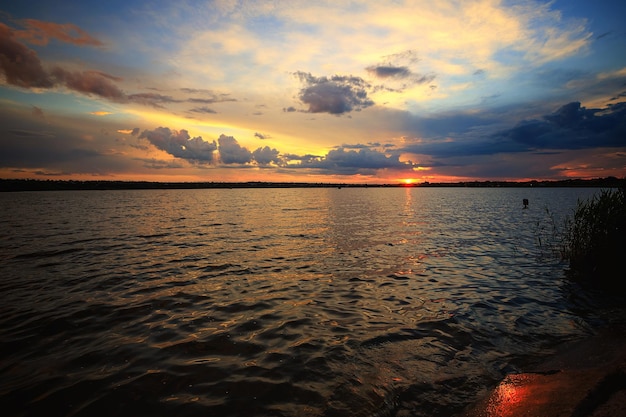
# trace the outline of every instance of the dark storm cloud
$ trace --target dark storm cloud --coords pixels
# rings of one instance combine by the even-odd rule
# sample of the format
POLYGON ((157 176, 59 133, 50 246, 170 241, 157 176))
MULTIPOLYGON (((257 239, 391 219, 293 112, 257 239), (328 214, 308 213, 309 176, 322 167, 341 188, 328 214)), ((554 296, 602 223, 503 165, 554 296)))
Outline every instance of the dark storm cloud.
POLYGON ((147 139, 151 143, 159 149, 179 158, 186 159, 192 162, 201 163, 211 163, 213 160, 213 154, 217 147, 215 141, 211 142, 204 141, 200 136, 192 138, 189 136, 188 131, 183 129, 179 131, 171 130, 166 127, 159 127, 153 130, 144 130, 139 137, 147 139))
POLYGON ((307 112, 314 113, 326 113, 338 115, 353 111, 357 111, 370 106, 375 103, 367 97, 367 90, 371 86, 359 77, 349 76, 316 77, 308 73, 298 72, 294 74, 307 86, 300 90, 299 99, 308 106, 307 112))
MULTIPOLYGON (((480 157, 501 154, 531 153, 536 154, 554 151, 588 149, 606 147, 626 147, 626 102, 617 103, 604 109, 586 109, 576 101, 562 106, 555 111, 539 118, 522 120, 510 128, 495 128, 502 125, 492 117, 473 115, 450 115, 446 118, 431 120, 426 119, 414 121, 416 131, 426 132, 421 140, 406 145, 400 150, 411 153, 426 155, 441 163, 448 163, 451 158, 480 157)), ((510 113, 516 113, 516 109, 511 109, 510 113)))
POLYGON ((218 139, 220 159, 224 164, 245 164, 251 162, 253 158, 252 153, 246 148, 241 146, 235 138, 231 136, 227 136, 222 134, 218 139))
POLYGON ((621 147, 626 146, 626 102, 615 103, 606 109, 588 109, 581 106, 579 102, 572 102, 561 107, 553 113, 538 119, 523 121, 513 128, 496 134, 495 138, 500 140, 511 141, 523 148, 530 149, 578 149, 604 147, 621 147))

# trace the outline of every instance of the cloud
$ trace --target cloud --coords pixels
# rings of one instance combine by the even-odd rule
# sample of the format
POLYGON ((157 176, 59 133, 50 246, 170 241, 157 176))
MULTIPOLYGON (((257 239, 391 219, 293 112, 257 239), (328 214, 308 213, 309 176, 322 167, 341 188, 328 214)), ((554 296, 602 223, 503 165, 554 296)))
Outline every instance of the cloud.
MULTIPOLYGON (((568 150, 577 150, 626 146, 626 102, 617 103, 603 109, 582 107, 579 102, 572 102, 559 107, 556 111, 537 118, 521 120, 512 127, 504 128, 495 119, 474 115, 451 115, 446 118, 431 120, 426 119, 414 121, 416 129, 428 133, 418 140, 408 141, 400 150, 407 153, 423 155, 432 158, 433 164, 449 164, 452 158, 460 158, 527 153, 562 152, 568 150)), ((516 114, 527 109, 513 109, 509 112, 516 114)))
POLYGON ((511 129, 500 132, 493 136, 497 139, 510 141, 528 149, 578 149, 604 147, 621 147, 626 146, 626 101, 614 104, 605 109, 587 109, 581 106, 580 102, 571 102, 561 107, 551 114, 546 115, 541 118, 523 121, 511 129))
POLYGON ((410 67, 416 64, 419 60, 414 50, 408 50, 401 53, 384 56, 384 62, 375 65, 371 65, 365 68, 368 74, 376 78, 392 83, 393 87, 381 86, 376 87, 375 90, 400 91, 405 89, 409 86, 423 84, 432 82, 436 78, 435 74, 423 74, 415 73, 410 67), (396 85, 401 82, 400 86, 396 85))
POLYGON ((302 158, 299 166, 305 168, 315 168, 334 173, 343 175, 362 174, 371 174, 378 170, 390 169, 393 170, 411 170, 413 165, 409 162, 401 162, 399 159, 399 154, 388 155, 384 153, 368 147, 362 147, 357 150, 346 150, 346 145, 330 151, 325 157, 310 156, 308 159, 302 158))
MULTIPOLYGON (((179 53, 184 65, 207 79, 230 80, 229 73, 245 71, 247 80, 258 79, 258 74, 270 66, 285 71, 297 69, 315 74, 348 73, 359 75, 368 64, 372 64, 371 57, 397 51, 406 51, 384 57, 385 61, 371 66, 380 76, 393 72, 400 76, 402 68, 431 77, 436 73, 442 89, 460 82, 454 75, 468 75, 481 67, 492 78, 508 77, 514 68, 528 68, 564 58, 585 50, 591 43, 586 21, 563 15, 552 2, 533 0, 521 2, 508 2, 485 0, 462 2, 447 0, 436 3, 420 0, 407 2, 358 2, 358 7, 350 2, 274 2, 270 5, 246 1, 238 3, 238 12, 226 12, 217 4, 212 4, 199 19, 212 21, 211 31, 200 32, 193 42, 185 42, 179 53), (265 25, 256 24, 271 16, 273 30, 268 34, 265 25), (418 61, 416 50, 420 53, 420 69, 412 65, 418 61), (235 62, 241 63, 237 69, 233 68, 235 62)), ((368 95, 378 103, 384 100, 368 95)), ((250 82, 253 89, 258 83, 250 82)), ((269 83, 271 75, 265 78, 269 83)))
POLYGON ((7 112, 3 114, 4 108, 0 112, 0 126, 11 126, 11 128, 2 131, 0 135, 0 167, 14 169, 24 169, 32 173, 36 170, 71 173, 78 172, 93 172, 107 164, 106 155, 92 142, 86 142, 81 136, 85 133, 79 129, 72 131, 61 129, 53 122, 48 122, 39 118, 34 118, 25 111, 21 113, 7 112))
POLYGON ((626 90, 617 94, 612 97, 611 97, 609 101, 614 101, 618 100, 622 98, 626 98, 626 90))
POLYGON ((145 168, 158 170, 163 169, 177 169, 184 168, 183 164, 177 161, 167 161, 159 160, 152 158, 153 159, 140 158, 136 158, 136 160, 142 161, 145 168))
POLYGON ((212 104, 216 103, 229 102, 237 102, 237 99, 233 98, 227 97, 227 94, 223 94, 219 97, 209 98, 189 98, 185 101, 192 103, 212 104))
POLYGON ((370 66, 366 68, 367 72, 379 78, 388 78, 392 77, 399 78, 406 78, 411 75, 411 71, 408 67, 404 66, 399 66, 399 67, 387 65, 378 65, 374 66, 370 66))
POLYGON ((54 83, 50 76, 44 69, 36 53, 22 44, 16 41, 13 31, 9 27, 0 22, 0 68, 5 78, 7 83, 20 87, 48 88, 52 87, 54 83))
POLYGON ((339 149, 329 151, 325 159, 327 163, 338 167, 361 168, 377 169, 390 168, 403 168, 407 165, 399 161, 398 155, 394 155, 388 156, 381 152, 367 148, 346 151, 344 147, 337 148, 339 149))
POLYGON ((254 136, 255 137, 262 140, 270 138, 271 136, 267 134, 263 134, 255 131, 254 136))
POLYGON ((370 86, 362 78, 354 76, 341 76, 337 75, 330 77, 315 77, 309 73, 299 72, 294 73, 306 86, 300 90, 299 98, 304 104, 308 105, 308 112, 315 113, 328 113, 338 115, 372 106, 375 103, 367 97, 367 90, 370 86))
POLYGON ((61 85, 75 91, 89 95, 92 94, 118 102, 124 101, 128 98, 114 83, 122 79, 99 71, 90 70, 86 71, 70 71, 57 67, 49 71, 45 70, 36 53, 15 40, 14 32, 7 26, 0 22, 0 69, 4 76, 7 83, 13 85, 24 88, 51 88, 57 85, 61 85))
POLYGON ((188 111, 198 113, 212 114, 214 114, 218 113, 214 110, 205 106, 201 107, 199 107, 193 108, 188 111))
POLYGON ((6 132, 16 137, 35 138, 53 138, 56 136, 50 132, 42 131, 38 131, 22 129, 8 129, 6 132))
POLYGON ((144 105, 147 105, 159 108, 163 108, 162 103, 178 103, 182 101, 168 96, 156 93, 137 93, 135 94, 131 94, 126 97, 128 101, 144 105))
POLYGON ((240 146, 236 139, 233 137, 222 134, 218 139, 220 159, 224 164, 244 164, 252 162, 253 157, 252 153, 247 148, 240 146))
POLYGON ((141 132, 140 128, 136 127, 137 128, 129 129, 118 129, 117 132, 120 133, 125 134, 129 134, 133 136, 139 136, 140 132, 141 132))
POLYGON ((252 156, 257 163, 261 165, 268 165, 272 163, 277 165, 281 165, 283 161, 279 157, 279 151, 275 149, 272 149, 267 146, 260 148, 256 149, 252 154, 252 156))
MULTIPOLYGON (((192 88, 180 88, 180 91, 186 94, 198 94, 208 96, 206 97, 192 97, 182 100, 190 103, 205 104, 213 104, 227 102, 237 102, 238 100, 232 97, 227 93, 217 93, 211 90, 192 88)), ((190 111, 201 113, 217 113, 206 106, 192 108, 190 111)))
POLYGON ((192 162, 199 163, 211 163, 214 158, 214 152, 217 148, 215 141, 211 142, 204 141, 200 136, 192 138, 189 136, 188 131, 183 129, 179 131, 171 130, 166 127, 159 127, 153 130, 145 130, 140 134, 139 138, 144 138, 158 148, 176 157, 186 159, 192 162))
POLYGON ((104 111, 94 111, 90 112, 91 115, 100 116, 105 116, 113 114, 112 112, 104 111))
POLYGON ((45 120, 45 114, 43 110, 39 107, 35 106, 32 106, 32 112, 31 110, 32 115, 43 120, 45 120))
POLYGON ((74 24, 61 24, 50 22, 46 22, 33 19, 26 19, 21 22, 27 29, 16 31, 16 37, 30 43, 38 45, 47 45, 50 38, 53 38, 68 43, 81 46, 103 46, 104 44, 74 24))
POLYGON ((292 154, 284 154, 282 158, 286 161, 299 161, 305 163, 312 163, 322 161, 323 157, 317 155, 309 154, 302 155, 292 154))
MULTIPOLYGON (((403 171, 412 170, 413 166, 412 162, 400 162, 399 157, 400 153, 384 153, 372 148, 373 145, 344 145, 328 152, 325 156, 287 154, 283 155, 276 149, 268 146, 260 147, 252 152, 237 141, 235 137, 221 134, 216 142, 206 142, 201 137, 191 138, 186 130, 173 130, 166 127, 160 127, 153 130, 144 130, 139 137, 144 138, 158 148, 176 157, 194 162, 217 164, 215 149, 219 155, 219 163, 223 165, 256 165, 264 167, 273 166, 285 169, 310 169, 333 174, 348 175, 357 173, 370 175, 379 170, 390 170, 403 171), (299 161, 295 164, 290 164, 289 161, 299 161)), ((121 133, 128 133, 124 129, 121 133)))
MULTIPOLYGON (((152 130, 145 130, 140 134, 139 138, 148 140, 151 144, 175 157, 187 160, 194 163, 209 164, 217 163, 215 150, 219 155, 219 161, 224 165, 237 164, 250 164, 254 162, 260 165, 284 165, 283 161, 279 155, 279 151, 268 147, 261 147, 253 152, 240 145, 234 137, 221 134, 217 141, 207 142, 201 137, 191 138, 186 129, 176 130, 165 127, 159 127, 152 130)), ((138 128, 133 129, 119 129, 119 133, 137 136, 138 128)))
POLYGON ((436 78, 436 74, 417 74, 412 72, 406 67, 400 67, 386 66, 371 66, 366 68, 367 72, 386 82, 382 85, 378 85, 372 88, 371 92, 385 91, 394 92, 402 92, 412 86, 423 84, 427 84, 433 82, 436 78))
POLYGON ((47 71, 35 52, 16 40, 16 32, 4 24, 0 23, 0 71, 8 84, 24 88, 52 88, 58 86, 62 86, 74 91, 87 95, 94 95, 117 103, 134 103, 161 108, 163 103, 178 103, 182 101, 169 96, 156 93, 139 93, 127 95, 117 84, 123 79, 103 72, 95 70, 73 71, 57 66, 47 71))
POLYGON ((122 80, 117 77, 98 71, 91 70, 83 71, 68 71, 59 67, 55 67, 51 72, 56 84, 61 84, 72 90, 89 95, 93 94, 116 102, 124 102, 127 98, 123 91, 113 82, 122 80))

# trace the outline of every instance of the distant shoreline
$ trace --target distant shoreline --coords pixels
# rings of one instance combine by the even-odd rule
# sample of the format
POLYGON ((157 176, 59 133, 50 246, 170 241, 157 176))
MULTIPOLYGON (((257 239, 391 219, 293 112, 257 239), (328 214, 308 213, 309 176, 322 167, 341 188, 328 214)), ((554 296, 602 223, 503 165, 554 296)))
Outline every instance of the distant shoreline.
POLYGON ((95 180, 46 180, 24 179, 0 179, 0 192, 31 191, 93 190, 118 190, 181 189, 221 189, 244 188, 375 188, 468 187, 496 188, 501 187, 588 187, 611 188, 626 187, 626 178, 620 179, 613 177, 606 178, 533 181, 476 181, 445 183, 433 183, 429 182, 408 184, 325 183, 291 182, 258 182, 254 181, 244 182, 161 182, 139 181, 95 180))

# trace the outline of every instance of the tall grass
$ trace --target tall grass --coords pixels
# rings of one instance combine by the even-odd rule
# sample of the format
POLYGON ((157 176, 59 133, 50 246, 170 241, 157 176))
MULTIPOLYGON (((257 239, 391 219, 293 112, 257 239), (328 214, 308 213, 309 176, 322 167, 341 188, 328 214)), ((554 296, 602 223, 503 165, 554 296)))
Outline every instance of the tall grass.
POLYGON ((604 190, 587 200, 578 202, 574 215, 566 220, 563 230, 561 255, 569 262, 569 274, 573 279, 586 281, 596 286, 626 289, 626 188, 604 190))

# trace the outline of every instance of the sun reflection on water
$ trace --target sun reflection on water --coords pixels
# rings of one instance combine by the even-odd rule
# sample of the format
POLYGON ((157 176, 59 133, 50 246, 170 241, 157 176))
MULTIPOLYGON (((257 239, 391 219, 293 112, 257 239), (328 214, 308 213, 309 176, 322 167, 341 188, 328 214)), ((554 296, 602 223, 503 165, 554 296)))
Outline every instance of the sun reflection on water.
POLYGON ((528 375, 509 375, 494 391, 490 397, 486 415, 496 417, 504 417, 517 415, 518 409, 525 401, 528 401, 530 396, 529 387, 527 383, 528 375))

